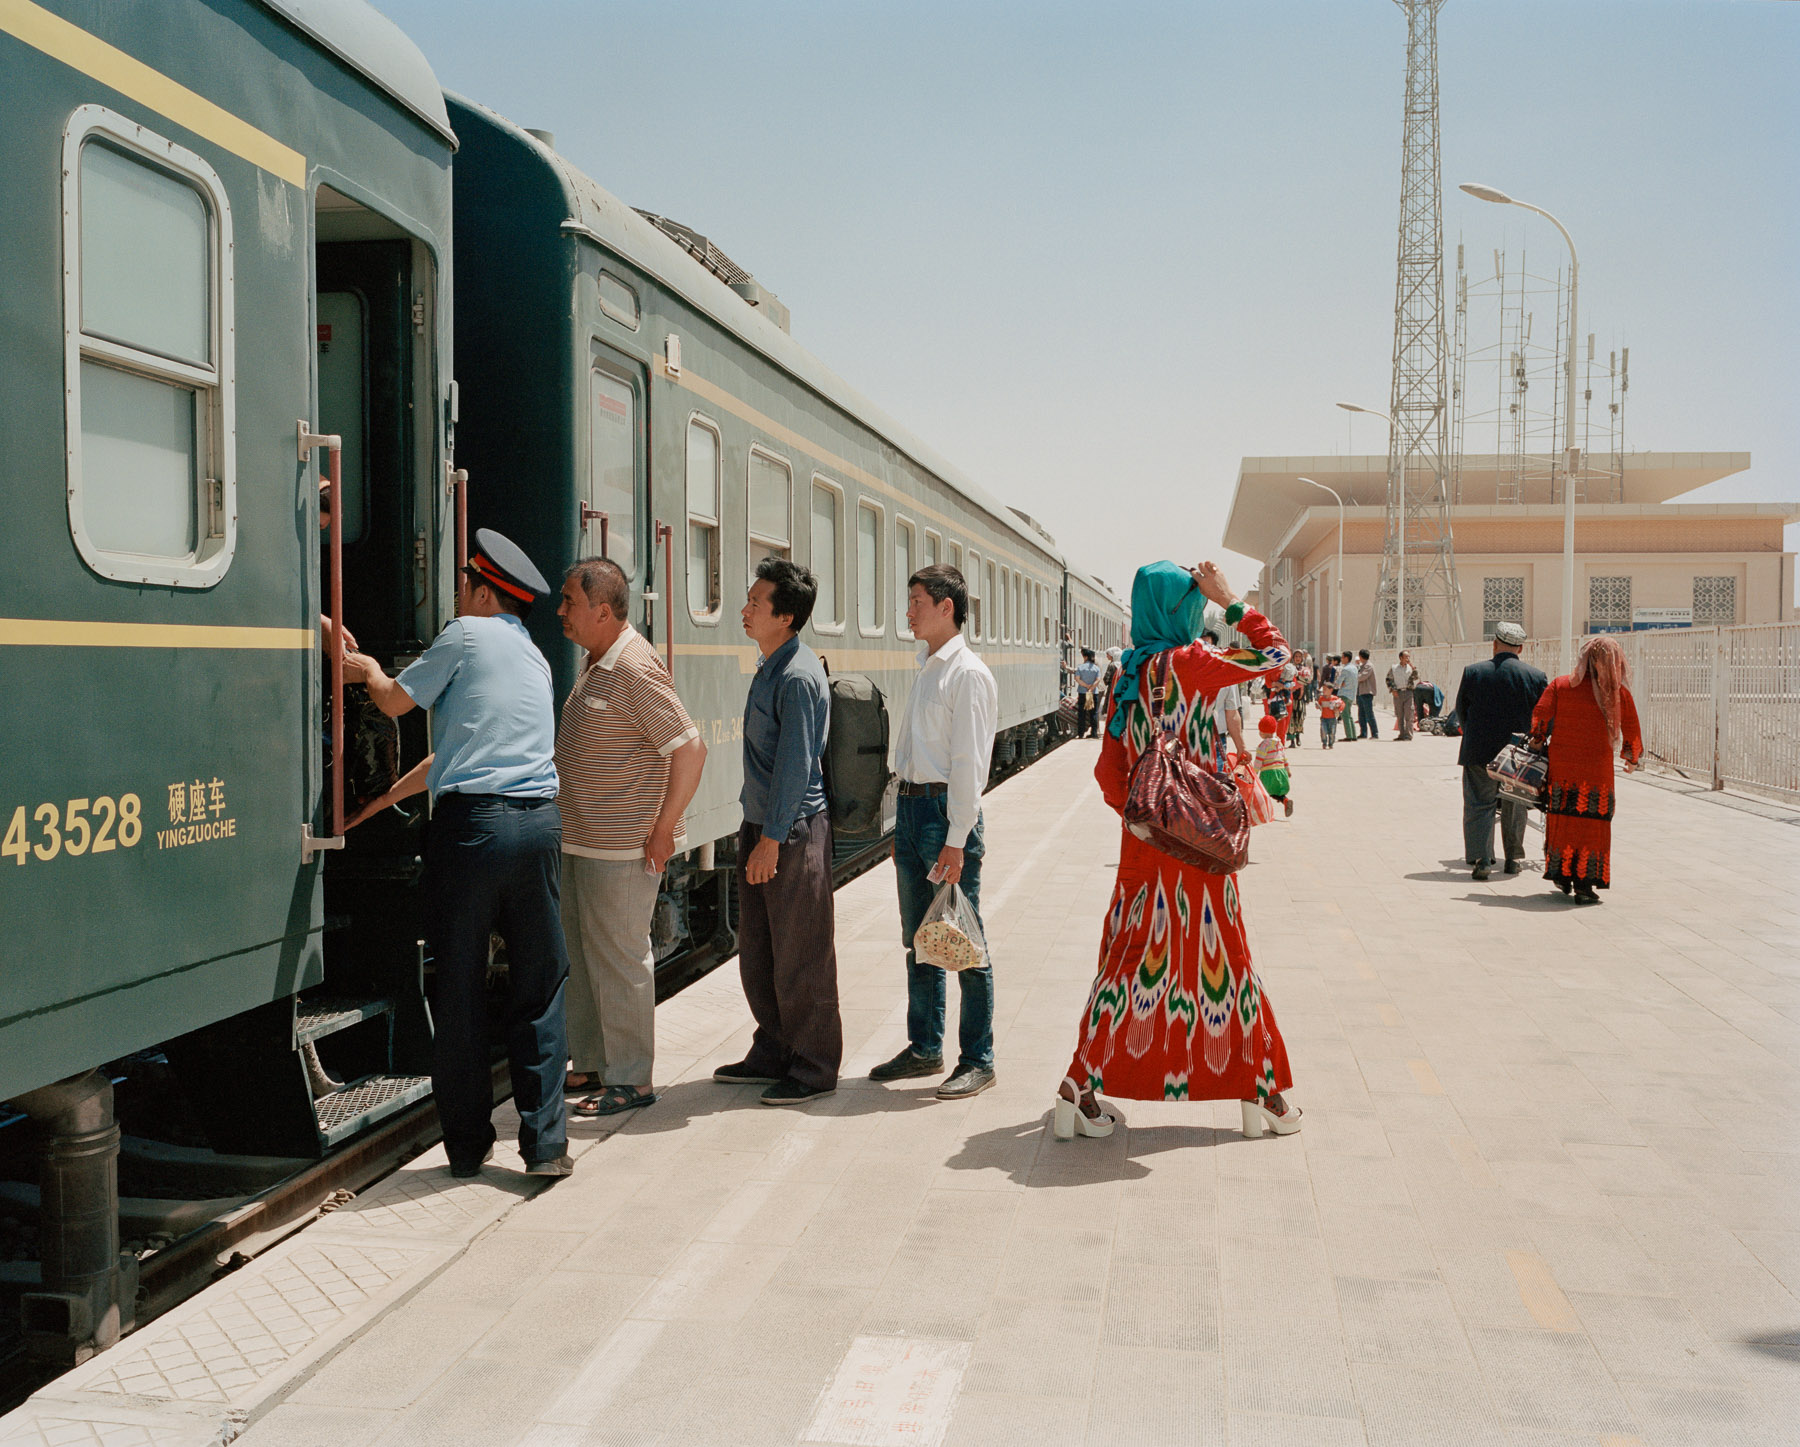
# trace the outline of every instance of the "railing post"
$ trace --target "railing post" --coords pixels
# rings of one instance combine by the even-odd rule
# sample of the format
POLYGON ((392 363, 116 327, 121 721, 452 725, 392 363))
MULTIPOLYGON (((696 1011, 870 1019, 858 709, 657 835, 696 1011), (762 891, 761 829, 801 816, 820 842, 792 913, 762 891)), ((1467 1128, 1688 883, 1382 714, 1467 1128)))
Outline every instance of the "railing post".
POLYGON ((1724 790, 1724 771, 1728 724, 1731 672, 1727 629, 1718 626, 1714 631, 1711 677, 1712 730, 1712 764, 1711 787, 1715 792, 1724 790))

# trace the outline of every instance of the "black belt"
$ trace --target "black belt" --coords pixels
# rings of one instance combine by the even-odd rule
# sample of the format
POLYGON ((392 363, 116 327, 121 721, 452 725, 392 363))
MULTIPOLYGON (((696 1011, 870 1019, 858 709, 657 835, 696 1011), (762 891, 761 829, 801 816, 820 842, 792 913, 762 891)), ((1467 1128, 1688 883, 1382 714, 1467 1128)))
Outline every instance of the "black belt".
POLYGON ((917 782, 901 780, 897 789, 901 796, 924 797, 937 797, 946 794, 948 787, 946 783, 938 782, 917 782))

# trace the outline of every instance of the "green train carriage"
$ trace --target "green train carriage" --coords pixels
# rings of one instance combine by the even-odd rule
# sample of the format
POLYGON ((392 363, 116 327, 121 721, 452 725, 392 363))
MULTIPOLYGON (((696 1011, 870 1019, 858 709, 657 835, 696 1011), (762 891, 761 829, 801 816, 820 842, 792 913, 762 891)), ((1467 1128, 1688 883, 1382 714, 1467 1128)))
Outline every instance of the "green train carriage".
MULTIPOLYGON (((111 1088, 92 1068, 165 1041, 218 1144, 316 1155, 372 1114, 344 1096, 316 1111, 302 1037, 345 1025, 339 1073, 380 1083, 424 1017, 411 943, 355 928, 405 892, 410 840, 373 841, 355 862, 329 838, 317 449, 302 446, 306 433, 343 436, 344 593, 358 608, 363 644, 393 656, 430 637, 449 597, 450 175, 455 143, 431 69, 402 33, 358 0, 166 0, 153 6, 78 0, 8 0, 0 9, 0 107, 9 149, 0 184, 0 430, 7 452, 8 565, 0 573, 0 695, 9 744, 0 773, 0 1099, 106 1145, 111 1088), (344 898, 344 929, 327 939, 325 859, 384 881, 344 898), (325 981, 356 998, 357 1019, 308 1011, 325 981)), ((120 1291, 103 1242, 87 1241, 88 1271, 27 1297, 27 1325, 57 1350, 82 1351, 120 1329, 120 1291)))
MULTIPOLYGON (((579 556, 607 552, 631 577, 638 629, 661 649, 712 753, 687 823, 695 848, 673 868, 658 919, 657 958, 668 961, 729 932, 728 892, 719 884, 740 819, 738 727, 756 650, 742 634, 737 613, 758 559, 776 553, 806 563, 820 579, 820 600, 804 636, 836 672, 871 676, 897 712, 916 672, 917 646, 904 627, 906 578, 926 561, 954 562, 971 582, 969 637, 994 672, 1001 694, 995 772, 1027 762, 1055 737, 1071 579, 1096 627, 1118 627, 1119 605, 1071 570, 1052 538, 1034 521, 993 499, 792 342, 780 303, 706 239, 675 223, 636 212, 566 162, 544 133, 524 130, 476 103, 450 95, 449 112, 462 145, 456 162, 457 350, 462 401, 458 461, 468 470, 471 517, 516 539, 551 573, 579 556)), ((546 608, 530 620, 565 697, 579 660, 546 608)))

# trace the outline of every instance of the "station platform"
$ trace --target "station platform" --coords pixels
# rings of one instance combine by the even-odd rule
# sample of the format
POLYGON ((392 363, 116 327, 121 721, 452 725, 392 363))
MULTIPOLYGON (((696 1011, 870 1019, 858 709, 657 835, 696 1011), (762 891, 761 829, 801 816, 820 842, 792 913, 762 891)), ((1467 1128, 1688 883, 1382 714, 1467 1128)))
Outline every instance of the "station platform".
POLYGON ((1317 749, 1316 732, 1294 756, 1296 815, 1257 830, 1242 890, 1257 967, 1287 1041, 1306 1124, 1297 1136, 1244 1141, 1231 1104, 1124 1103, 1128 1125, 1104 1141, 1054 1142, 1046 1121, 1090 983, 1117 852, 1117 823, 1092 784, 1093 742, 1070 743, 987 796, 986 912, 997 967, 997 1087, 967 1103, 937 1102, 931 1080, 872 1085, 866 1072, 904 1043, 905 994, 891 864, 848 885, 837 902, 846 1074, 838 1094, 801 1110, 770 1109, 708 1074, 746 1049, 751 1024, 730 964, 659 1010, 658 1103, 606 1129, 576 1125, 574 1177, 541 1191, 505 1152, 480 1181, 452 1182, 435 1150, 46 1390, 0 1424, 0 1443, 382 1447, 787 1447, 791 1444, 1061 1447, 1108 1444, 1761 1447, 1800 1439, 1800 813, 1636 779, 1621 784, 1611 890, 1600 908, 1573 906, 1532 872, 1474 885, 1462 863, 1456 741, 1429 737, 1317 749))

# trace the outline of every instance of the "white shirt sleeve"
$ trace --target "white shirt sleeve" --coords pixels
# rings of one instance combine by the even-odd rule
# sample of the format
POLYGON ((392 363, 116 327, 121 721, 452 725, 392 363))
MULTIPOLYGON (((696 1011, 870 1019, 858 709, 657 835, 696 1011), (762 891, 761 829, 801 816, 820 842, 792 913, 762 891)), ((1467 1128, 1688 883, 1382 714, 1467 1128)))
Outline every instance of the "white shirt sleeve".
POLYGON ((970 667, 961 671, 954 683, 951 700, 950 761, 947 797, 947 846, 961 849, 979 817, 981 795, 989 773, 997 721, 997 687, 989 674, 970 667))

